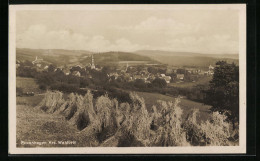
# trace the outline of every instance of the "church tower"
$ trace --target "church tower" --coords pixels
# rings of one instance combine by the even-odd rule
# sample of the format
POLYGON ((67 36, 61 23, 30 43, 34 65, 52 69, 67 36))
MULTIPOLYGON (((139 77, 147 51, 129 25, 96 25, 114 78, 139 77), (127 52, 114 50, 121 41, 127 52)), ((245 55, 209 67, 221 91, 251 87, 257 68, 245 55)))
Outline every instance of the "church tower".
POLYGON ((125 72, 127 72, 129 66, 127 61, 126 68, 125 72))
POLYGON ((92 56, 91 69, 95 69, 94 60, 93 54, 92 56))

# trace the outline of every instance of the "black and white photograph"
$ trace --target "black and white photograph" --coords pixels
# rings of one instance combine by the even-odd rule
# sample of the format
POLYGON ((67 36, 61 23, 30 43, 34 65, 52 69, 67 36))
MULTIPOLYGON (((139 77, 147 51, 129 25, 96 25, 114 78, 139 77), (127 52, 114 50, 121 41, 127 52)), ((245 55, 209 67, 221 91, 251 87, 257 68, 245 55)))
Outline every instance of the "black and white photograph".
POLYGON ((244 4, 166 5, 130 5, 123 4, 119 5, 10 5, 9 11, 9 154, 101 154, 105 153, 124 154, 150 153, 155 154, 168 153, 172 154, 195 153, 246 153, 246 147, 246 8, 244 4))

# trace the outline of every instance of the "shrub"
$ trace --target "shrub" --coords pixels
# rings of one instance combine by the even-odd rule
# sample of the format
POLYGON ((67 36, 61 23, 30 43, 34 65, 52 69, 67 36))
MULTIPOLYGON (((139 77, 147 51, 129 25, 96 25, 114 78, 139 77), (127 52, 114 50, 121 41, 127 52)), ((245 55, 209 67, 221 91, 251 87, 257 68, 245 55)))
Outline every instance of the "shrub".
POLYGON ((56 92, 47 91, 45 94, 44 98, 38 106, 38 107, 46 112, 53 113, 60 108, 65 101, 63 98, 63 94, 61 92, 55 91, 56 92))
POLYGON ((116 100, 112 100, 106 95, 98 98, 95 105, 96 108, 95 108, 97 116, 94 123, 94 127, 96 132, 97 132, 97 136, 100 142, 104 141, 106 139, 114 134, 116 129, 118 128, 119 124, 117 119, 118 103, 116 100))
POLYGON ((152 111, 151 118, 152 122, 151 123, 151 128, 150 126, 151 130, 157 130, 159 127, 159 123, 160 125, 159 119, 161 116, 159 112, 157 110, 156 106, 152 106, 152 111))
POLYGON ((221 114, 218 112, 213 112, 212 117, 210 121, 207 120, 206 122, 201 124, 201 130, 203 134, 205 137, 207 143, 213 146, 222 146, 229 145, 228 138, 229 140, 230 135, 229 126, 230 128, 230 123, 226 121, 227 118, 228 117, 223 114, 221 114))
POLYGON ((146 84, 144 80, 142 79, 136 79, 134 82, 134 87, 142 89, 142 88, 146 88, 146 84))
POLYGON ((188 115, 183 125, 186 132, 186 138, 191 144, 192 145, 196 146, 199 145, 206 145, 205 138, 201 129, 201 127, 197 122, 197 116, 199 112, 198 109, 193 109, 188 115))
POLYGON ((217 146, 221 146, 230 145, 229 139, 231 135, 230 134, 230 126, 231 124, 226 120, 227 118, 228 117, 223 114, 218 113, 220 112, 213 112, 211 116, 211 119, 201 123, 202 124, 198 124, 196 119, 198 112, 198 110, 193 110, 193 112, 189 114, 184 124, 184 127, 187 133, 187 140, 193 145, 204 145, 217 146))
POLYGON ((71 123, 74 125, 76 125, 79 130, 81 130, 88 126, 90 124, 95 121, 96 116, 95 116, 96 114, 93 108, 93 97, 90 91, 88 91, 86 95, 83 97, 79 95, 76 94, 74 99, 76 102, 74 103, 74 107, 76 107, 76 108, 75 112, 72 107, 71 111, 73 114, 73 116, 69 118, 71 123))
POLYGON ((167 86, 167 84, 165 80, 164 79, 156 78, 152 81, 152 85, 155 87, 163 88, 167 86))
POLYGON ((51 90, 55 90, 62 91, 66 93, 70 93, 74 92, 74 93, 78 91, 79 89, 76 85, 63 83, 55 83, 54 85, 53 83, 50 87, 51 90))
POLYGON ((44 84, 40 84, 39 86, 39 90, 40 89, 45 91, 47 88, 48 87, 44 84))
POLYGON ((74 102, 75 104, 76 95, 74 93, 70 93, 67 97, 66 101, 64 102, 60 108, 55 111, 55 113, 65 114, 65 112, 69 107, 73 106, 74 102))
POLYGON ((94 102, 92 93, 89 91, 83 96, 72 93, 67 96, 57 91, 47 91, 43 100, 38 106, 44 111, 51 113, 64 114, 65 118, 70 123, 75 126, 81 131, 80 136, 80 140, 87 140, 87 138, 91 138, 91 144, 95 145, 99 144, 104 145, 112 141, 119 146, 172 146, 205 145, 216 146, 231 145, 229 140, 231 137, 236 138, 238 134, 238 127, 235 129, 230 129, 231 125, 227 120, 226 115, 217 112, 213 112, 210 120, 199 124, 197 121, 198 109, 194 109, 191 113, 189 113, 186 119, 182 119, 182 110, 179 106, 180 98, 176 98, 174 102, 158 101, 157 105, 152 106, 152 110, 149 114, 145 105, 144 99, 140 97, 135 93, 130 93, 131 103, 124 102, 119 104, 118 100, 110 98, 106 95, 99 96, 94 102))
POLYGON ((153 143, 157 146, 179 146, 188 145, 188 144, 185 137, 185 132, 181 125, 182 125, 182 110, 178 105, 181 99, 177 98, 176 98, 174 103, 172 102, 159 101, 158 103, 161 109, 160 114, 161 112, 160 122, 161 122, 160 126, 156 132, 156 133, 153 139, 153 143))
POLYGON ((126 118, 123 124, 123 125, 127 132, 128 131, 129 131, 131 135, 136 136, 134 137, 138 140, 141 140, 145 145, 148 144, 149 144, 150 130, 151 122, 152 121, 149 115, 145 105, 144 99, 139 97, 136 93, 130 93, 130 97, 132 101, 132 103, 130 106, 130 110, 128 114, 126 114, 126 118))

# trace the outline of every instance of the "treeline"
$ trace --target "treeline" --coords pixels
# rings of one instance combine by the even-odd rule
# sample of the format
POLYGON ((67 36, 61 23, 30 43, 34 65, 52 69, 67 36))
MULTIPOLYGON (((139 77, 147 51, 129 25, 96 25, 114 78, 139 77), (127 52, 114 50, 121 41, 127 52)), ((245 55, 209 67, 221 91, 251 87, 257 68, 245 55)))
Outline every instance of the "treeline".
MULTIPOLYGON (((95 91, 95 95, 101 95, 107 93, 113 98, 117 98, 120 100, 129 100, 129 96, 121 90, 115 90, 118 89, 131 90, 145 92, 154 92, 174 96, 183 95, 193 100, 201 101, 203 100, 202 95, 199 88, 191 88, 193 89, 184 88, 168 87, 166 82, 164 79, 156 78, 150 83, 146 83, 143 79, 137 79, 131 82, 130 82, 120 75, 116 80, 114 77, 108 77, 108 73, 115 71, 115 69, 108 67, 103 67, 101 71, 93 70, 89 68, 83 69, 79 67, 72 67, 69 72, 73 73, 75 71, 80 71, 81 77, 76 76, 71 74, 66 75, 61 69, 57 68, 53 65, 49 65, 49 69, 42 71, 37 71, 35 67, 29 61, 23 62, 17 70, 17 76, 35 78, 35 79, 41 90, 46 90, 48 89, 61 91, 65 93, 77 93, 83 95, 86 93, 86 89, 91 89, 95 91)), ((154 68, 148 68, 150 72, 158 72, 159 69, 154 68), (150 71, 151 70, 156 70, 154 71, 150 71)))

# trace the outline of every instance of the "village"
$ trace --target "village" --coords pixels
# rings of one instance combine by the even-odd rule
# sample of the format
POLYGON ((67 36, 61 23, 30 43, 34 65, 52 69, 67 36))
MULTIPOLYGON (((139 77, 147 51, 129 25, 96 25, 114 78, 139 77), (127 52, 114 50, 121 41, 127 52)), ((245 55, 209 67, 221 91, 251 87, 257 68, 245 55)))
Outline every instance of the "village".
MULTIPOLYGON (((206 67, 202 68, 196 67, 190 68, 192 67, 176 67, 167 65, 153 64, 137 64, 129 65, 132 61, 128 61, 123 64, 121 64, 115 67, 111 68, 107 74, 109 81, 114 80, 119 80, 117 79, 123 80, 127 82, 132 82, 136 80, 142 80, 146 83, 150 83, 156 78, 164 79, 167 84, 174 82, 177 83, 181 83, 185 81, 188 82, 196 82, 200 77, 211 76, 214 74, 214 68, 211 64, 207 69, 206 67)), ((31 62, 34 68, 38 71, 47 71, 51 65, 54 71, 54 72, 59 71, 63 72, 66 75, 71 75, 79 77, 83 77, 92 78, 92 76, 89 71, 91 70, 100 71, 105 67, 99 65, 95 65, 94 55, 91 55, 91 62, 85 66, 78 65, 70 66, 71 67, 66 66, 56 67, 49 64, 45 63, 43 59, 36 56, 35 60, 31 62)), ((18 59, 16 62, 16 67, 18 68, 21 62, 18 59)))

